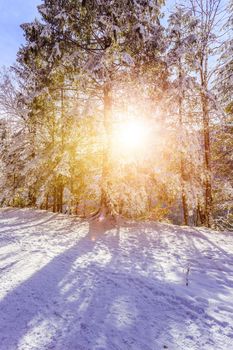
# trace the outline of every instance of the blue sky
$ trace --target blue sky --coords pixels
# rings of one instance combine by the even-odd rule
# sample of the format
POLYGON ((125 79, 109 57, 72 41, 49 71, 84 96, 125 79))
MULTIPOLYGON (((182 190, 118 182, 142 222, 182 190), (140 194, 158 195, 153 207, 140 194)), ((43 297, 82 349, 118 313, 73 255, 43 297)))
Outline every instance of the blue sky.
MULTIPOLYGON (((20 27, 20 24, 32 21, 37 15, 38 17, 37 7, 41 2, 41 0, 0 0, 0 67, 4 65, 9 66, 15 62, 17 50, 24 41, 23 32, 20 27)), ((175 3, 175 0, 168 0, 167 2, 168 4, 175 3)))
MULTIPOLYGON (((43 0, 0 0, 0 67, 4 65, 9 66, 15 62, 17 50, 24 41, 23 32, 20 27, 20 24, 32 21, 37 15, 38 17, 37 7, 43 0)), ((170 9, 173 7, 178 0, 167 0, 165 8, 163 10, 168 14, 170 9)), ((223 3, 227 4, 227 0, 224 0, 223 3)))
MULTIPOLYGON (((20 27, 20 24, 32 21, 38 14, 37 9, 37 5, 41 4, 41 0, 0 0, 0 67, 4 65, 9 66, 15 62, 17 50, 24 41, 23 32, 20 27)), ((168 0, 166 4, 170 5, 175 3, 175 0, 168 0)))
POLYGON ((23 32, 19 26, 23 23, 32 21, 36 17, 37 13, 37 6, 42 2, 39 0, 0 0, 0 66, 9 66, 14 63, 16 56, 17 51, 20 46, 23 42, 23 32))

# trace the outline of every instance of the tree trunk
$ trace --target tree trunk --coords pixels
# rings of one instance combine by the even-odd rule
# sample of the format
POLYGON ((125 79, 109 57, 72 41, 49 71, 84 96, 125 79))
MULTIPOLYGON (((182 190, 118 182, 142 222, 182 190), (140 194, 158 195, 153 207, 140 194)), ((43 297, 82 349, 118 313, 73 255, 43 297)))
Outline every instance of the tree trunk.
POLYGON ((48 210, 48 206, 49 196, 47 192, 45 202, 45 210, 48 210))
POLYGON ((182 201, 183 211, 183 215, 184 225, 188 226, 189 224, 189 218, 188 211, 187 198, 185 188, 183 180, 181 185, 182 189, 182 201))
POLYGON ((56 202, 56 211, 60 213, 62 213, 63 201, 63 186, 64 185, 60 184, 58 186, 57 184, 56 197, 57 197, 56 202))
MULTIPOLYGON (((36 148, 35 144, 36 134, 36 125, 35 120, 32 115, 30 120, 31 124, 29 128, 30 132, 31 153, 30 157, 32 161, 33 159, 34 161, 36 154, 36 148)), ((29 187, 29 192, 28 197, 30 205, 34 207, 36 204, 36 195, 35 184, 34 184, 29 187)))
POLYGON ((110 216, 114 214, 113 206, 112 206, 110 194, 109 192, 111 184, 111 151, 112 147, 111 142, 112 142, 111 138, 112 134, 112 90, 111 83, 109 80, 105 83, 104 90, 104 123, 105 133, 107 140, 103 152, 102 174, 101 191, 101 195, 99 215, 103 217, 110 216))
POLYGON ((202 105, 203 119, 203 127, 204 149, 204 155, 205 177, 205 223, 207 227, 211 227, 212 211, 212 194, 211 173, 211 160, 210 139, 210 135, 209 116, 208 103, 208 99, 205 94, 206 93, 202 93, 201 96, 202 105))
POLYGON ((61 88, 61 144, 62 154, 64 151, 64 137, 65 139, 64 130, 64 90, 65 89, 61 88))
POLYGON ((198 199, 196 211, 196 220, 195 225, 198 226, 199 226, 199 224, 200 222, 200 225, 204 225, 205 223, 205 214, 202 207, 201 206, 199 199, 198 199))
POLYGON ((183 209, 183 219, 184 225, 188 226, 189 224, 188 208, 186 191, 185 186, 185 176, 184 157, 184 153, 183 149, 184 145, 183 138, 184 134, 183 119, 183 110, 182 106, 184 97, 183 85, 182 78, 182 66, 181 57, 179 60, 179 99, 178 103, 179 107, 179 124, 182 135, 181 140, 180 162, 180 168, 181 188, 182 207, 183 209))
POLYGON ((60 212, 60 187, 58 184, 56 192, 56 212, 60 212))
POLYGON ((53 212, 55 213, 56 212, 57 204, 57 189, 55 185, 53 193, 53 212))
POLYGON ((72 201, 73 195, 73 174, 72 176, 73 172, 73 169, 71 169, 70 187, 70 196, 68 202, 68 213, 70 216, 73 212, 73 199, 72 201))
POLYGON ((59 212, 62 213, 63 211, 63 197, 64 187, 61 183, 60 189, 59 204, 59 212))

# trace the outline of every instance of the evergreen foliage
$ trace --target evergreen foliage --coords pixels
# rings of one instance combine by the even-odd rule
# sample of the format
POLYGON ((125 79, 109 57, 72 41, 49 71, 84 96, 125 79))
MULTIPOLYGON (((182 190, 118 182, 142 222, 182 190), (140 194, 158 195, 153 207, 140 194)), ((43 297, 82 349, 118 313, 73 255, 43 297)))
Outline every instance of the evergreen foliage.
MULTIPOLYGON (((135 219, 167 220, 177 224, 214 226, 221 228, 232 227, 232 144, 233 90, 232 35, 223 35, 220 54, 215 48, 219 41, 215 26, 218 22, 218 13, 221 0, 217 1, 209 7, 210 1, 206 0, 204 8, 199 8, 200 4, 193 0, 175 7, 169 17, 167 23, 162 25, 163 1, 84 0, 44 0, 38 8, 40 16, 31 23, 22 24, 26 43, 18 50, 17 61, 12 70, 2 72, 0 86, 1 121, 0 126, 1 169, 0 178, 0 204, 14 206, 35 206, 44 209, 87 217, 93 216, 101 219, 110 215, 115 219, 119 216, 135 219), (130 148, 130 135, 140 129, 144 135, 143 143, 132 152, 130 148), (217 55, 218 59, 209 67, 209 61, 217 55), (125 142, 119 137, 127 133, 125 142)), ((231 1, 227 27, 232 32, 233 5, 231 1)))

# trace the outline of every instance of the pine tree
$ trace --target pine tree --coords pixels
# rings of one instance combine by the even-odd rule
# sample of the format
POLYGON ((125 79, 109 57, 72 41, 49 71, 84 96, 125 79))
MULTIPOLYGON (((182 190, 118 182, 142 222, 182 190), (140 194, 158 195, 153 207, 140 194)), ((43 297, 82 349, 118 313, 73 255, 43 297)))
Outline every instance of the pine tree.
POLYGON ((218 37, 217 32, 218 30, 219 16, 221 16, 221 8, 222 0, 218 0, 214 2, 207 0, 201 3, 191 0, 190 1, 193 16, 197 18, 198 22, 194 31, 197 37, 196 67, 196 71, 198 78, 200 87, 199 90, 201 106, 202 118, 203 139, 204 157, 205 185, 205 225, 210 228, 212 221, 213 198, 212 189, 212 173, 211 150, 211 120, 213 116, 213 102, 214 98, 211 92, 211 80, 215 71, 210 64, 210 58, 215 56, 215 47, 218 37))
MULTIPOLYGON (((159 5, 149 4, 145 6, 141 2, 124 4, 124 2, 98 3, 89 2, 75 3, 71 2, 61 3, 45 1, 39 8, 44 23, 37 22, 23 26, 28 42, 19 54, 19 61, 23 61, 33 76, 37 75, 37 90, 54 84, 53 78, 62 67, 63 82, 69 81, 69 77, 76 80, 81 77, 85 89, 94 84, 102 96, 103 100, 103 122, 106 142, 103 151, 100 208, 97 215, 113 214, 114 210, 110 194, 111 173, 112 169, 111 150, 111 132, 113 120, 112 114, 113 104, 113 82, 119 80, 134 62, 133 57, 141 56, 141 64, 158 44, 159 35, 155 38, 156 31, 159 27, 157 21, 159 10, 159 5), (118 72, 121 66, 120 75, 118 72)), ((60 90, 64 92, 64 87, 60 90)))
MULTIPOLYGON (((195 83, 194 79, 191 75, 193 69, 195 48, 197 39, 193 31, 197 23, 196 19, 192 17, 191 13, 181 6, 178 6, 174 12, 169 16, 168 40, 169 44, 168 63, 172 72, 173 79, 172 84, 172 90, 173 100, 172 107, 177 104, 177 108, 179 131, 179 146, 180 157, 179 155, 181 186, 181 194, 184 224, 189 225, 188 190, 189 184, 187 180, 187 170, 188 151, 187 144, 193 141, 187 138, 189 134, 187 128, 189 120, 187 119, 188 111, 187 99, 191 94, 195 88, 195 83)), ((196 158, 192 149, 193 156, 196 158)))
POLYGON ((220 49, 220 56, 218 62, 217 74, 214 82, 214 86, 221 108, 221 128, 214 128, 214 137, 215 141, 213 149, 214 161, 214 171, 216 180, 214 208, 215 210, 215 222, 217 227, 223 229, 232 229, 233 221, 233 189, 232 177, 231 175, 233 170, 232 157, 232 140, 233 104, 233 98, 232 94, 233 88, 233 41, 232 37, 233 29, 233 2, 230 1, 228 9, 229 16, 226 24, 223 28, 224 38, 225 39, 220 49))

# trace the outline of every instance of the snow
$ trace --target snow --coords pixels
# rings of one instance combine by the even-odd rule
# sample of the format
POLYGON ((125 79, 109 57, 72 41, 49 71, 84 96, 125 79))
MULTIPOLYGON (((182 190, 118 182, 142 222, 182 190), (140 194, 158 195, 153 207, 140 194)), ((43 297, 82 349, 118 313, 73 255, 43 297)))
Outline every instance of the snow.
POLYGON ((40 350, 44 349, 69 350, 157 350, 161 349, 184 350, 190 349, 201 350, 229 350, 233 348, 233 236, 229 233, 220 233, 207 230, 152 223, 131 223, 117 229, 106 230, 100 235, 100 229, 76 218, 32 209, 7 209, 0 209, 0 350, 40 350))

